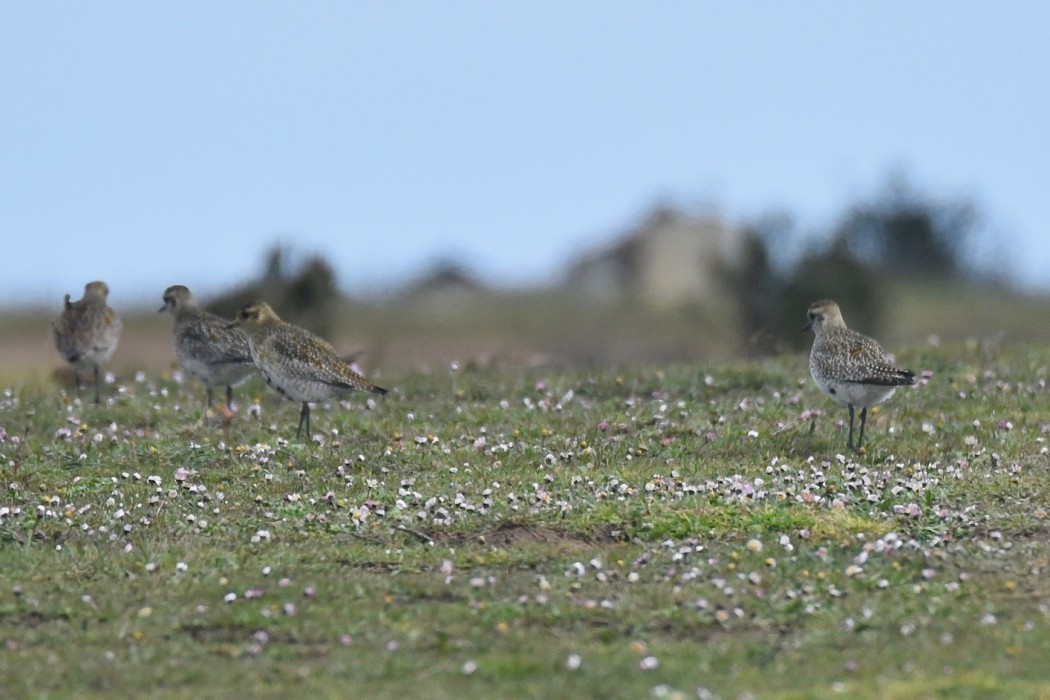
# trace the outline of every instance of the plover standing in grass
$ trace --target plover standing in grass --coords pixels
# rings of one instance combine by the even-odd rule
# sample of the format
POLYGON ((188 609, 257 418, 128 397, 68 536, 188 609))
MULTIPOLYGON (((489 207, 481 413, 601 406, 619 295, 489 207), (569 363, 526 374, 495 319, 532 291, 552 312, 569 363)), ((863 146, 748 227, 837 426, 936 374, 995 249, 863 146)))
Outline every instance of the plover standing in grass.
POLYGON ((287 398, 302 403, 296 438, 300 434, 305 421, 307 438, 310 437, 310 403, 330 399, 352 390, 361 390, 386 395, 386 390, 376 386, 352 370, 328 342, 304 329, 285 322, 265 303, 255 303, 244 306, 231 326, 243 328, 248 340, 253 361, 268 384, 287 398))
POLYGON ((158 312, 169 311, 173 317, 174 348, 179 361, 189 374, 204 383, 207 389, 207 406, 211 408, 213 399, 213 387, 225 385, 227 408, 232 402, 232 387, 244 382, 255 369, 247 338, 242 330, 228 327, 230 322, 200 308, 189 289, 182 285, 175 285, 166 289, 163 294, 164 305, 158 312))
POLYGON ((95 404, 100 403, 99 381, 99 366, 110 360, 116 348, 122 326, 121 322, 114 311, 107 303, 109 288, 103 281, 95 281, 86 284, 82 299, 72 302, 69 294, 65 294, 63 311, 52 324, 57 349, 73 367, 75 382, 78 394, 81 388, 79 371, 93 368, 95 385, 95 404))
POLYGON ((810 305, 805 329, 812 329, 815 335, 809 362, 811 374, 817 385, 836 402, 848 406, 850 421, 848 448, 859 451, 862 445, 868 408, 884 401, 891 397, 898 386, 915 384, 914 372, 894 367, 877 341, 847 328, 837 304, 831 300, 821 300, 810 305), (861 408, 859 437, 855 446, 853 440, 855 407, 861 408))

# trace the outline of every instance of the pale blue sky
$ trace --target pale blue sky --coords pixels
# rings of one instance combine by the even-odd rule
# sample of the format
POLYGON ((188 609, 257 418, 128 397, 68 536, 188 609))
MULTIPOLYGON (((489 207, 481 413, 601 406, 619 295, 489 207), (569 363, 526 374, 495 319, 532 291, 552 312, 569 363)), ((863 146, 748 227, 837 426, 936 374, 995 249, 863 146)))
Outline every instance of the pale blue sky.
POLYGON ((825 226, 849 201, 872 193, 895 166, 932 194, 975 197, 1007 244, 1011 263, 1024 281, 1050 289, 1050 3, 776 2, 529 2, 5 2, 0 5, 0 234, 5 254, 0 299, 51 304, 95 277, 109 281, 116 304, 158 299, 165 285, 182 282, 205 294, 256 272, 264 249, 280 239, 329 256, 347 289, 378 287, 416 273, 438 257, 461 257, 491 281, 526 282, 553 277, 572 253, 616 235, 661 199, 687 205, 712 204, 734 221, 774 208, 790 209, 809 227, 825 226))

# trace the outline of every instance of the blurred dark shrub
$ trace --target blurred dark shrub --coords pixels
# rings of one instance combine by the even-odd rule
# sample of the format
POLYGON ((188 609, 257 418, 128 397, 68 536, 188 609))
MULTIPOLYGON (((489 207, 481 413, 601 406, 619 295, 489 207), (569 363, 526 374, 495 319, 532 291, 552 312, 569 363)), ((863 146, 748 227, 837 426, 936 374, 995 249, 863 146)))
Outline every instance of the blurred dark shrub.
POLYGON ((867 333, 876 333, 879 326, 884 300, 880 290, 879 276, 874 269, 857 258, 842 240, 834 240, 828 247, 806 254, 791 271, 777 300, 780 308, 774 319, 773 327, 776 337, 786 342, 789 347, 797 349, 810 346, 811 336, 801 331, 806 319, 806 310, 813 301, 830 297, 838 303, 848 324, 867 333))
POLYGON ((838 302, 849 325, 869 334, 878 334, 886 285, 901 280, 957 278, 967 271, 966 244, 980 231, 981 217, 975 205, 968 200, 938 199, 919 192, 901 175, 894 172, 871 200, 851 205, 827 234, 807 237, 824 242, 804 246, 791 218, 782 214, 767 215, 744 227, 742 251, 735 264, 723 273, 742 314, 742 330, 750 353, 760 354, 807 346, 810 338, 799 332, 807 305, 820 298, 832 298, 838 302))
POLYGON ((321 256, 312 256, 294 270, 289 270, 287 248, 276 246, 267 251, 262 275, 212 299, 207 305, 208 310, 226 318, 233 318, 244 305, 261 300, 271 305, 282 319, 308 329, 322 337, 331 338, 336 326, 336 319, 340 298, 332 266, 321 256))
POLYGON ((871 201, 857 203, 849 208, 833 232, 833 239, 843 241, 856 256, 887 273, 911 277, 946 278, 959 274, 964 269, 966 245, 974 236, 981 224, 981 217, 975 204, 967 199, 937 199, 920 192, 900 173, 890 175, 882 188, 871 201))
POLYGON ((771 238, 779 239, 772 243, 773 247, 785 245, 782 237, 791 233, 779 224, 772 227, 760 222, 745 229, 743 247, 737 264, 725 271, 727 283, 741 311, 741 328, 749 354, 768 354, 807 347, 811 337, 801 332, 807 307, 817 299, 832 298, 838 302, 851 325, 874 333, 879 321, 882 303, 878 275, 872 268, 859 260, 842 240, 834 240, 828 245, 812 249, 788 266, 776 265, 771 252, 771 238))

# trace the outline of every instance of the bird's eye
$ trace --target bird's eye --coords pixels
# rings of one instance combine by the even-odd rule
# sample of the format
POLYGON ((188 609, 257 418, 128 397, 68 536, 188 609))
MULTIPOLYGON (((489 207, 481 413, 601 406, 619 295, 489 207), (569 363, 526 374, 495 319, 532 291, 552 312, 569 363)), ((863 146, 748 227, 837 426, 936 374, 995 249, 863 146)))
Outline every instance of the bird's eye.
POLYGON ((815 312, 811 312, 807 315, 809 315, 810 320, 815 320, 818 318, 818 314, 815 313, 815 312))

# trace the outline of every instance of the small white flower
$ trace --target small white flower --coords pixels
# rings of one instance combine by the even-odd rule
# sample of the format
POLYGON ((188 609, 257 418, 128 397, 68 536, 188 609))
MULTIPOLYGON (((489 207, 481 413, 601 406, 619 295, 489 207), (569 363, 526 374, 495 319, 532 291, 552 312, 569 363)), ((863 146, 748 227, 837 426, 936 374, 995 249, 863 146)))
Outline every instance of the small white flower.
POLYGON ((654 656, 645 656, 639 663, 639 668, 644 671, 655 670, 659 665, 659 660, 654 656))

